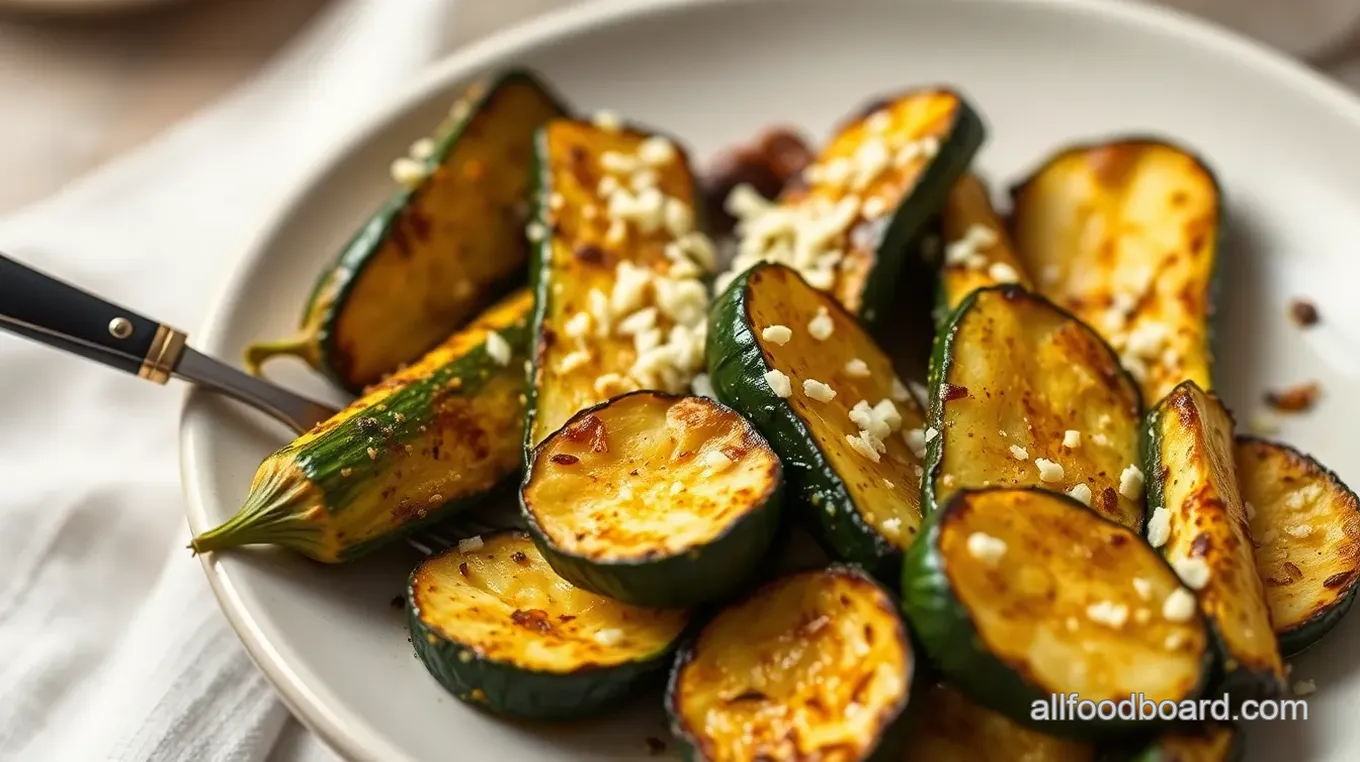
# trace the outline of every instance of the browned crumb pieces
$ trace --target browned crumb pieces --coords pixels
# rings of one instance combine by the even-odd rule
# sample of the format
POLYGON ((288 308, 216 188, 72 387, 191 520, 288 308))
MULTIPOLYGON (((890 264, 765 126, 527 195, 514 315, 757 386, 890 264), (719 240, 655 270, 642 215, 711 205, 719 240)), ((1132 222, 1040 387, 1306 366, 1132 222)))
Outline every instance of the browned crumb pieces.
POLYGON ((406 600, 404 595, 398 594, 391 599, 390 604, 393 609, 404 609, 406 604, 406 600))
POLYGON ((1290 305, 1290 314, 1292 319, 1297 326, 1306 328, 1314 325, 1319 322, 1320 318, 1317 308, 1312 302, 1305 299, 1293 299, 1290 305))
POLYGON ((725 210, 725 200, 737 185, 748 184, 759 194, 769 200, 775 199, 789 183, 796 181, 802 172, 815 158, 813 152, 804 138, 790 128, 776 127, 766 130, 750 142, 732 147, 716 156, 703 180, 703 191, 709 220, 715 233, 724 234, 731 231, 735 221, 725 210))
POLYGON ((661 739, 654 737, 649 737, 645 739, 649 755, 656 756, 665 752, 666 748, 666 744, 661 739))
POLYGON ((1268 391, 1265 396, 1265 401, 1270 407, 1283 412, 1303 412, 1312 408, 1316 403, 1321 393, 1321 386, 1316 382, 1308 382, 1284 389, 1268 391))

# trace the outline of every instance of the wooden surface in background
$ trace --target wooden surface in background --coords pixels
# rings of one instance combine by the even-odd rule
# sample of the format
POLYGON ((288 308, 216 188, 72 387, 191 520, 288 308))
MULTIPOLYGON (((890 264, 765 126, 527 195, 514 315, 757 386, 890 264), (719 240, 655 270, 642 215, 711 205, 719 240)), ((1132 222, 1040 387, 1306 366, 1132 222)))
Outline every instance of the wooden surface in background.
MULTIPOLYGON (((144 10, 93 17, 68 14, 64 16, 4 11, 5 1, 0 0, 0 215, 40 199, 120 153, 134 147, 248 79, 331 0, 169 0, 144 10)), ((456 3, 455 26, 448 37, 453 45, 480 37, 514 21, 564 4, 568 0, 451 0, 456 3)))

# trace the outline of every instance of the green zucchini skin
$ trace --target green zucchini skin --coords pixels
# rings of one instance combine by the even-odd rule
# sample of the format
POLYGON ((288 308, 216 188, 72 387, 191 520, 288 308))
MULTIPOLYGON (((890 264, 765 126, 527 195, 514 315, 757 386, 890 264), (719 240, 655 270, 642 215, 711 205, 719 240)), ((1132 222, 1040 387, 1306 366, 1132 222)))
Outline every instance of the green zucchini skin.
MULTIPOLYGON (((608 711, 646 687, 663 681, 672 656, 688 629, 684 629, 666 648, 643 659, 610 666, 586 666, 571 672, 550 672, 533 670, 487 656, 476 648, 445 635, 423 618, 417 588, 421 567, 410 576, 407 592, 407 615, 412 644, 417 657, 440 684, 457 698, 495 713, 537 720, 563 720, 585 718, 608 711)), ((507 534, 519 534, 510 529, 507 534)))
POLYGON ((959 109, 947 140, 943 141, 939 153, 930 163, 907 200, 900 204, 876 247, 876 267, 865 284, 861 317, 871 330, 881 333, 887 330, 880 317, 892 314, 892 304, 905 269, 905 260, 920 251, 920 242, 938 216, 955 182, 965 174, 986 139, 986 126, 979 114, 962 95, 955 93, 959 100, 959 109))
POLYGON ((719 400, 751 419, 783 461, 788 490, 819 544, 835 557, 855 564, 893 585, 900 568, 902 551, 870 526, 857 509, 844 482, 819 448, 806 424, 785 401, 774 394, 763 378, 769 368, 748 316, 747 282, 766 268, 784 268, 783 264, 757 264, 738 276, 714 302, 710 312, 706 354, 710 379, 719 400))
MULTIPOLYGON (((659 608, 680 608, 723 599, 747 586, 766 564, 771 547, 779 529, 784 486, 780 461, 771 454, 772 470, 768 478, 770 487, 745 514, 708 542, 678 554, 655 554, 635 559, 608 561, 590 558, 557 546, 544 530, 527 497, 536 468, 557 435, 551 435, 532 453, 530 469, 526 470, 520 494, 522 512, 528 531, 545 559, 562 578, 583 589, 629 604, 659 608)), ((577 413, 564 427, 563 431, 630 398, 678 401, 682 397, 647 390, 625 394, 577 413)), ((744 422, 737 413, 712 400, 705 402, 744 422)), ((752 437, 760 439, 755 430, 747 429, 752 437)))
MULTIPOLYGON (((1167 482, 1172 478, 1170 468, 1162 459, 1163 426, 1185 427, 1179 410, 1190 400, 1202 399, 1216 406, 1231 434, 1233 423, 1232 415, 1217 397, 1203 390, 1191 379, 1179 384, 1148 413, 1140 434, 1146 479, 1147 507, 1149 523, 1157 508, 1165 506, 1167 482)), ((1281 695, 1285 690, 1282 662, 1279 653, 1265 655, 1266 660, 1280 666, 1278 670, 1266 665, 1255 668, 1242 664, 1240 658, 1234 655, 1216 615, 1205 613, 1212 638, 1219 655, 1212 683, 1235 699, 1267 698, 1281 695)), ((1194 473, 1177 473, 1176 479, 1195 479, 1194 473)), ((1204 428, 1202 411, 1194 417, 1194 422, 1204 428)), ((1157 550, 1165 556, 1172 545, 1168 542, 1157 550)), ((1194 501, 1196 505, 1213 501, 1201 497, 1194 501)), ((1227 453, 1228 465, 1234 464, 1232 451, 1227 453)), ((1215 491, 1223 487, 1210 484, 1208 488, 1215 491)), ((1236 490, 1238 485, 1234 482, 1229 488, 1236 490)), ((1225 498, 1215 496, 1220 504, 1225 498)), ((1204 531, 1205 524, 1196 524, 1204 531)))
MULTIPOLYGON (((303 308, 298 334, 278 341, 257 343, 246 350, 245 366, 257 376, 263 363, 276 355, 295 355, 347 392, 360 395, 368 385, 381 381, 381 374, 355 368, 357 354, 383 350, 361 332, 348 338, 350 347, 342 340, 341 322, 357 298, 356 288, 368 273, 390 256, 409 258, 436 254, 417 251, 431 224, 428 219, 414 220, 412 210, 430 177, 413 187, 404 187, 388 198, 343 247, 334 262, 321 272, 303 308)), ((451 158, 465 133, 480 122, 507 88, 528 87, 558 115, 569 113, 566 104, 551 86, 530 70, 514 68, 501 71, 468 92, 433 136, 434 151, 419 161, 429 175, 451 158)), ((521 270, 506 265, 501 276, 477 283, 463 306, 440 315, 422 313, 424 299, 416 298, 389 305, 387 318, 415 325, 434 336, 453 332, 485 306, 524 281, 521 270), (427 328, 432 322, 441 329, 427 328)), ((515 241, 507 242, 504 253, 507 264, 526 256, 521 234, 515 241)), ((437 339, 403 354, 386 372, 420 357, 437 339)), ((464 254, 459 249, 444 252, 452 262, 464 254)))
MULTIPOLYGON (((905 646, 909 684, 899 703, 890 708, 889 714, 878 727, 877 743, 865 756, 857 758, 860 762, 892 762, 900 759, 911 723, 908 707, 923 696, 927 682, 919 673, 928 668, 915 649, 915 643, 904 622, 894 614, 899 621, 897 637, 905 646)), ((664 706, 670 723, 672 738, 676 741, 681 758, 690 762, 706 762, 711 758, 704 753, 703 742, 685 723, 681 708, 682 676, 686 668, 699 657, 698 647, 705 627, 693 627, 674 658, 665 690, 664 706)), ((759 597, 784 584, 789 584, 789 577, 821 574, 840 575, 872 585, 891 600, 893 593, 857 566, 833 563, 827 566, 812 568, 773 578, 740 600, 732 603, 726 609, 714 613, 704 626, 711 624, 720 616, 754 601, 759 597)))
MULTIPOLYGON (((1250 484, 1260 480, 1254 469, 1275 465, 1281 473, 1268 473, 1267 477, 1274 483, 1281 477, 1288 479, 1299 474, 1323 482, 1332 494, 1325 496, 1344 504, 1349 515, 1325 516, 1346 538, 1340 543, 1333 543, 1326 549, 1331 558, 1355 558, 1351 553, 1360 537, 1360 501, 1338 475, 1310 456, 1289 445, 1249 436, 1237 436, 1236 442, 1238 481, 1242 488, 1243 498, 1256 504, 1256 517, 1248 520, 1254 525, 1259 524, 1255 519, 1270 517, 1271 511, 1263 512, 1261 499, 1252 497, 1250 484), (1276 463, 1262 465, 1248 455, 1253 450, 1260 451, 1276 463)), ((1280 543, 1287 547, 1295 541, 1266 522, 1264 532, 1261 526, 1253 526, 1253 539, 1258 545, 1256 553, 1257 567, 1265 584, 1266 599, 1272 610, 1272 620, 1282 657, 1292 657, 1313 646, 1333 629, 1351 610, 1360 586, 1360 574, 1355 573, 1355 562, 1351 561, 1351 569, 1328 576, 1319 582, 1325 590, 1344 589, 1327 606, 1307 617, 1284 623, 1274 610, 1274 595, 1289 595, 1281 589, 1293 583, 1286 578, 1279 588, 1274 587, 1278 561, 1265 555, 1270 548, 1265 536, 1266 531, 1275 530, 1280 543)), ((1323 575, 1310 568, 1304 575, 1303 583, 1317 581, 1323 575)))
MULTIPOLYGON (((1108 522, 1071 497, 1035 487, 960 489, 948 502, 928 517, 915 543, 908 550, 903 563, 902 606, 913 632, 936 667, 960 690, 983 706, 1007 716, 1019 724, 1054 736, 1096 743, 1132 737, 1166 724, 1158 721, 1123 720, 1033 719, 1030 709, 1037 703, 1048 703, 1053 693, 1027 680, 1021 673, 988 651, 971 613, 956 595, 940 545, 944 525, 952 511, 962 508, 970 497, 990 492, 1039 493, 1108 522)), ((1212 676, 1215 664, 1213 647, 1205 647, 1198 684, 1185 699, 1200 695, 1212 676)))
POLYGON ((522 420, 522 366, 529 341, 528 316, 533 301, 524 289, 485 313, 482 318, 413 365, 372 389, 345 409, 263 461, 244 506, 231 520, 194 538, 191 546, 197 554, 255 544, 277 544, 327 564, 353 561, 393 541, 480 503, 486 495, 517 472, 520 461, 518 428, 522 420), (485 347, 489 332, 497 332, 512 349, 511 359, 505 366, 495 362, 485 347))

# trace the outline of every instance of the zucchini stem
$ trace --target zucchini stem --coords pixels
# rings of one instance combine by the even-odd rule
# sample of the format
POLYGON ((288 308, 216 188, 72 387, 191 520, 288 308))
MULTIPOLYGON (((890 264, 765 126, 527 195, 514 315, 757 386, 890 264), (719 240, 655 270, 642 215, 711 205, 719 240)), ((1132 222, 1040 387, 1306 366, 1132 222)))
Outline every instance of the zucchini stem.
POLYGON ((296 356, 313 368, 319 369, 321 365, 316 335, 313 329, 307 328, 292 336, 278 340, 253 344, 246 348, 243 360, 246 372, 254 376, 260 376, 263 363, 276 356, 283 355, 296 356))
POLYGON ((308 481, 292 468, 279 465, 275 458, 269 458, 261 467, 244 506, 232 517, 220 525, 194 537, 189 546, 195 555, 253 544, 271 544, 283 546, 321 560, 328 560, 333 553, 327 550, 326 511, 318 502, 316 493, 308 481))

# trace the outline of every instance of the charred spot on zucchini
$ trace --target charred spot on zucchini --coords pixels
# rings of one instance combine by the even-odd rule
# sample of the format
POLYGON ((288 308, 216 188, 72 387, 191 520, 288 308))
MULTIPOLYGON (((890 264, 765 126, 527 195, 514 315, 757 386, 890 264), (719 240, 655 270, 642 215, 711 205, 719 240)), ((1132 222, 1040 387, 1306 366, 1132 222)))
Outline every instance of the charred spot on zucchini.
POLYGON ((1256 561, 1249 524, 1236 473, 1232 416, 1220 400, 1192 381, 1182 382, 1149 413, 1144 442, 1149 505, 1148 539, 1196 591, 1200 607, 1212 625, 1223 660, 1223 689, 1243 698, 1276 695, 1284 690, 1284 670, 1256 561))
POLYGON ((982 287, 1012 283, 1032 291, 1033 287, 1011 244, 1003 221, 992 207, 987 187, 977 175, 969 173, 956 182, 947 196, 941 218, 944 246, 939 279, 939 303, 943 319, 971 292, 982 287))
POLYGON ((1096 747, 1079 741, 1048 735, 1021 725, 1002 715, 974 702, 946 683, 937 683, 929 688, 920 701, 914 701, 909 709, 910 718, 902 758, 908 762, 1096 762, 1099 756, 1096 747))
POLYGON ((592 715, 612 707, 662 675, 691 617, 685 610, 636 608, 574 587, 557 576, 525 533, 509 531, 463 541, 458 548, 426 560, 411 575, 407 597, 411 638, 417 656, 442 686, 460 699, 498 713, 537 719, 556 719, 592 715))
POLYGON ((830 294, 810 286, 796 271, 779 264, 758 264, 745 272, 718 298, 710 315, 707 356, 710 378, 719 399, 752 420, 784 463, 786 476, 816 536, 832 555, 889 577, 895 576, 902 552, 913 540, 921 517, 919 485, 921 461, 912 437, 922 438, 922 411, 895 375, 888 357, 830 294))
POLYGON ((396 160, 394 172, 406 186, 387 201, 347 244, 334 263, 321 274, 304 309, 299 332, 291 338, 253 345, 246 352, 246 367, 257 375, 263 362, 278 355, 295 355, 355 394, 406 364, 415 361, 511 288, 522 283, 528 249, 524 239, 525 203, 530 195, 533 135, 542 124, 566 111, 561 101, 542 81, 527 71, 514 69, 470 87, 431 136, 412 145, 412 155, 396 160))
POLYGON ((744 760, 895 760, 910 689, 916 668, 906 628, 889 593, 857 568, 836 566, 779 577, 721 612, 678 655, 665 697, 673 733, 690 759, 720 762, 744 760))
POLYGON ((709 294, 702 278, 716 256, 708 238, 695 225, 696 183, 683 150, 667 137, 631 128, 606 129, 590 123, 562 119, 547 124, 536 141, 538 160, 535 222, 530 233, 538 242, 532 266, 536 301, 525 449, 530 451, 580 410, 627 392, 644 388, 682 394, 702 367, 704 327, 709 294))
POLYGON ((1141 463, 1138 446, 1141 403, 1137 387, 1109 348, 1086 324, 1044 299, 1015 285, 980 288, 967 296, 937 336, 931 367, 923 504, 928 512, 945 503, 959 489, 993 486, 1036 486, 1069 494, 1103 516, 1136 530, 1141 527, 1144 510, 1141 482, 1129 484, 1123 473, 1141 463))
POLYGON ((1136 533, 1087 509, 1072 498, 1037 488, 960 490, 927 521, 922 535, 907 553, 903 571, 903 607, 920 642, 949 681, 972 699, 1016 721, 1046 732, 1087 740, 1148 730, 1156 723, 1121 719, 1085 721, 1042 715, 1054 694, 1075 693, 1086 701, 1125 701, 1136 693, 1155 702, 1197 698, 1210 676, 1214 658, 1206 623, 1173 570, 1136 533))
POLYGON ((1199 726, 1193 726, 1165 732, 1132 757, 1130 762, 1239 762, 1244 752, 1241 732, 1232 725, 1225 723, 1206 723, 1199 726))
POLYGON ((1182 380, 1192 380, 1205 389, 1211 388, 1212 332, 1222 208, 1219 184, 1203 161, 1183 148, 1154 139, 1122 139, 1068 148, 1047 160, 1033 175, 1013 190, 1012 232, 1019 256, 1044 295, 1091 325, 1118 351, 1126 367, 1138 378, 1145 400, 1159 400, 1182 380))
POLYGON ((779 525, 782 478, 781 463, 754 427, 734 411, 712 400, 644 391, 627 394, 578 413, 536 449, 520 496, 530 531, 546 559, 562 577, 577 586, 628 603, 649 606, 685 606, 722 598, 741 587, 763 566, 779 525))
POLYGON ((329 564, 352 560, 394 539, 476 504, 522 465, 521 441, 523 376, 533 298, 525 288, 502 301, 412 365, 370 389, 366 395, 266 459, 258 469, 243 509, 225 523, 194 538, 191 548, 200 553, 253 544, 277 544, 329 564))
POLYGON ((719 289, 757 262, 774 261, 794 267, 812 286, 830 293, 851 313, 869 323, 885 315, 893 299, 905 258, 983 142, 986 131, 980 117, 958 92, 942 89, 920 89, 881 99, 874 107, 843 124, 799 182, 787 187, 775 204, 767 203, 748 187, 729 197, 727 208, 738 218, 739 249, 729 272, 719 279, 719 289))
POLYGON ((1256 566, 1263 584, 1270 617, 1283 657, 1297 654, 1319 640, 1344 617, 1354 600, 1360 575, 1360 503, 1355 495, 1337 476, 1310 457, 1286 445, 1240 436, 1236 443, 1237 478, 1254 542, 1256 566))

